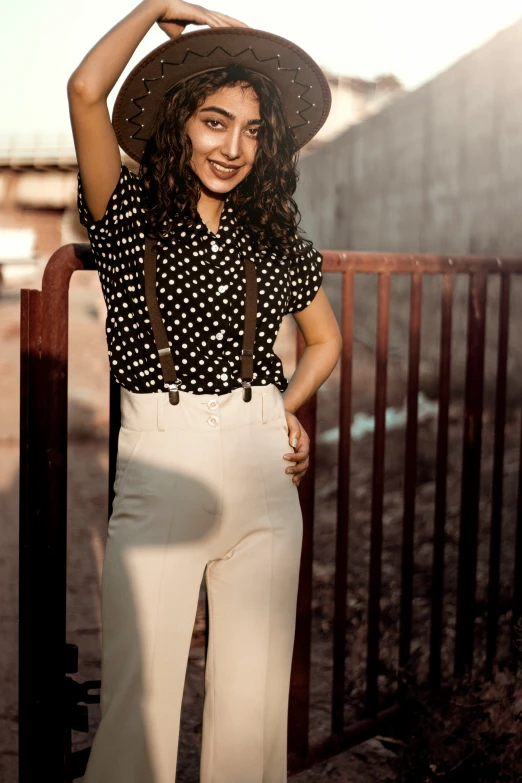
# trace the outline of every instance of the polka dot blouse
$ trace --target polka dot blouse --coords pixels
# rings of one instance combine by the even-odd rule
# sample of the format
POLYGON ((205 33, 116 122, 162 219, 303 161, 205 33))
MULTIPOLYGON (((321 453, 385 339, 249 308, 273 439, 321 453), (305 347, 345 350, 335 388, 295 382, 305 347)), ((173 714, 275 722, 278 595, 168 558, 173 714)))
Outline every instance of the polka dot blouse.
MULTIPOLYGON (((240 367, 245 299, 244 254, 250 254, 256 264, 258 299, 254 359, 253 385, 275 384, 283 392, 288 386, 279 357, 272 350, 284 314, 299 312, 311 303, 322 282, 322 256, 298 238, 295 245, 301 253, 296 260, 286 262, 267 252, 253 253, 245 229, 237 225, 232 208, 225 202, 217 234, 212 233, 201 220, 191 226, 183 217, 175 225, 168 240, 161 240, 157 250, 157 272, 156 291, 182 392, 222 394, 241 386, 240 367)), ((119 179, 102 218, 94 220, 86 205, 79 172, 77 205, 81 222, 87 229, 107 308, 106 332, 111 372, 117 381, 130 391, 140 393, 166 391, 146 305, 144 288, 145 212, 142 203, 141 179, 122 163, 119 179)))

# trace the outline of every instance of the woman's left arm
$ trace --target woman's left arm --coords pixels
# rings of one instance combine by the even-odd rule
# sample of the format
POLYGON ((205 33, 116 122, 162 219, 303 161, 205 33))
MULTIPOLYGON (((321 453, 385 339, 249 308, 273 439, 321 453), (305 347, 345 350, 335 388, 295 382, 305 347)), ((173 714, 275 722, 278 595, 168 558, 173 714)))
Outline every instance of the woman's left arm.
POLYGON ((332 372, 336 365, 342 349, 342 336, 335 317, 322 285, 309 306, 294 314, 294 318, 303 335, 306 347, 291 379, 283 395, 289 431, 289 442, 296 451, 291 454, 285 454, 283 458, 293 461, 295 465, 287 468, 285 472, 294 474, 292 479, 298 486, 309 465, 309 437, 295 415, 296 411, 316 392, 332 372))

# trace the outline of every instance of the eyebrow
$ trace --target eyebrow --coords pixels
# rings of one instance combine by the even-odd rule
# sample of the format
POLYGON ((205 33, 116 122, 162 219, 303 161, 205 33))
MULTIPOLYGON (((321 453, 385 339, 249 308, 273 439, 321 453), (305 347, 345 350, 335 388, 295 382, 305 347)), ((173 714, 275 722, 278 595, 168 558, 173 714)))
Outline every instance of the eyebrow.
MULTIPOLYGON (((216 106, 210 106, 200 109, 201 113, 206 112, 215 112, 220 114, 226 117, 231 120, 235 120, 236 119, 235 115, 220 107, 216 106)), ((249 119, 246 124, 248 125, 261 124, 261 119, 249 119)))

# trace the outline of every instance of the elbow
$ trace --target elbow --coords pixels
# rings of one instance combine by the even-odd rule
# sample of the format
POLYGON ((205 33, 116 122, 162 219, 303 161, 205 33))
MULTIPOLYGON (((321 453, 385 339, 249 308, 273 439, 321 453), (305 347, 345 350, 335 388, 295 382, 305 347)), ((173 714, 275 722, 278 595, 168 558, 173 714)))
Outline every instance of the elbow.
POLYGON ((67 85, 67 93, 69 102, 74 101, 90 105, 97 103, 103 98, 87 82, 75 73, 73 73, 69 78, 67 85))
POLYGON ((343 347, 343 339, 341 331, 337 325, 336 333, 334 338, 334 342, 336 347, 337 359, 341 356, 343 347))

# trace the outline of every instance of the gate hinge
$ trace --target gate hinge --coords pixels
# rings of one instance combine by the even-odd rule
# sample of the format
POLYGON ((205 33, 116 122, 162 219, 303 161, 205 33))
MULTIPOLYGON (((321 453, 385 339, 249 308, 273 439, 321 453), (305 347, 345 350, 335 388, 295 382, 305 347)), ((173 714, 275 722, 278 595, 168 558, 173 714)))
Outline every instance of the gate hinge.
POLYGON ((88 732, 88 708, 86 704, 99 703, 100 699, 99 693, 91 693, 92 690, 99 690, 102 681, 85 681, 81 683, 69 677, 66 677, 66 725, 74 730, 82 732, 88 732))

